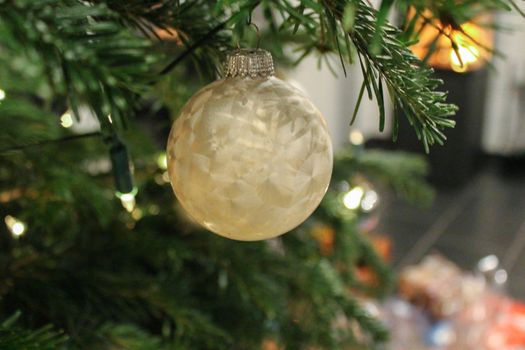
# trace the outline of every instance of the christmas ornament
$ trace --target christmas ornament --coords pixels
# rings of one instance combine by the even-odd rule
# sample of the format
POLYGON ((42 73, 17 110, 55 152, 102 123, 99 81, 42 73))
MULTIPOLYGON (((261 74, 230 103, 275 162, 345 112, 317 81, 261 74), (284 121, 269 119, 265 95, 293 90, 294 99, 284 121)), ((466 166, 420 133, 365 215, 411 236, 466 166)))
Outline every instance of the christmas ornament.
POLYGON ((226 77, 209 84, 195 94, 182 109, 171 130, 167 149, 169 177, 174 191, 182 206, 193 219, 211 231, 228 238, 247 241, 260 240, 274 237, 289 231, 304 221, 319 204, 327 189, 331 175, 333 158, 331 142, 324 119, 319 111, 303 93, 274 76, 273 61, 269 52, 259 49, 239 49, 227 57, 226 77))

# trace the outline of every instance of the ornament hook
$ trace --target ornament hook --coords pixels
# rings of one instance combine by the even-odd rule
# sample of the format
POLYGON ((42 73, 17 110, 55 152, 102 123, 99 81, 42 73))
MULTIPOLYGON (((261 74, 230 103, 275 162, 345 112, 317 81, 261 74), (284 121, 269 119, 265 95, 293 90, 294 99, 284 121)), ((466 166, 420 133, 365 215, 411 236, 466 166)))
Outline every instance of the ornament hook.
POLYGON ((254 23, 250 21, 249 25, 253 26, 255 29, 256 34, 257 38, 257 44, 256 48, 258 49, 260 48, 261 36, 260 30, 258 26, 254 23))
MULTIPOLYGON (((251 16, 247 23, 248 26, 252 26, 255 28, 255 32, 257 37, 257 43, 256 48, 258 49, 260 48, 261 36, 259 27, 254 23, 251 20, 251 16)), ((237 40, 237 41, 236 45, 239 50, 241 49, 240 44, 240 40, 237 40)))

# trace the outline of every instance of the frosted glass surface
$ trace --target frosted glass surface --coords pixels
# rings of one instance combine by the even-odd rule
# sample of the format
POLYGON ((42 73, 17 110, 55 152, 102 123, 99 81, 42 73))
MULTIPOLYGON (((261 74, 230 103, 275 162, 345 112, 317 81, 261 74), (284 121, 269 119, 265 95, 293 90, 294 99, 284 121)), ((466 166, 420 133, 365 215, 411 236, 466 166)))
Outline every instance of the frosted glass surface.
POLYGON ((255 79, 229 78, 216 81, 197 92, 187 103, 172 128, 167 147, 169 175, 173 189, 182 206, 193 219, 215 233, 232 239, 249 241, 265 239, 277 236, 293 229, 305 220, 319 204, 327 189, 331 176, 333 159, 331 142, 324 119, 312 102, 297 89, 277 78, 271 77, 267 79, 255 79))

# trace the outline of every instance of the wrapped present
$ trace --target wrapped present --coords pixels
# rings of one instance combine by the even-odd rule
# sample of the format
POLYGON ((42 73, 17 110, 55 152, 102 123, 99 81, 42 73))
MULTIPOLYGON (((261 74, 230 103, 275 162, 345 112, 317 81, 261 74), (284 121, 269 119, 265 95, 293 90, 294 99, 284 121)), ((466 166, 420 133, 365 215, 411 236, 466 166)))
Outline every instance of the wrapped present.
POLYGON ((434 318, 441 318, 449 316, 460 311, 471 302, 480 298, 485 289, 485 283, 483 279, 463 271, 453 263, 442 256, 434 254, 426 257, 420 264, 404 268, 400 273, 399 290, 399 295, 403 298, 421 307, 430 313, 434 318))

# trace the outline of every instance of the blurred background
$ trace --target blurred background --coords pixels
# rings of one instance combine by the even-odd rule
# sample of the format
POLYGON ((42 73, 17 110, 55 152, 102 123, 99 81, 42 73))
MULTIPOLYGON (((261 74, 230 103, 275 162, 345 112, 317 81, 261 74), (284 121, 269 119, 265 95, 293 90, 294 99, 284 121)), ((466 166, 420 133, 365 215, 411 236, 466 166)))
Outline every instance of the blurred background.
MULTIPOLYGON (((377 13, 367 1, 164 1, 96 2, 51 0, 7 2, 0 10, 0 218, 0 350, 37 349, 178 350, 212 349, 315 350, 525 350, 525 22, 507 0, 472 2, 397 1, 402 13, 390 12, 391 23, 405 16, 401 32, 375 25, 377 13), (310 217, 287 234, 270 239, 247 242, 224 238, 206 230, 192 219, 172 193, 174 155, 165 146, 181 108, 202 88, 218 78, 226 53, 236 46, 253 48, 257 39, 275 58, 278 77, 302 91, 323 112, 335 147, 332 176, 325 196, 310 217), (432 67, 449 95, 448 101, 459 106, 454 129, 445 128, 446 144, 425 149, 415 130, 438 139, 449 108, 427 106, 441 98, 425 90, 419 94, 419 87, 429 85, 427 66, 418 64, 408 50, 432 67), (399 104, 412 110, 408 116, 385 99, 386 120, 383 132, 377 102, 362 94, 369 83, 388 81, 399 104), (367 84, 363 84, 362 70, 355 56, 367 63, 367 84), (391 56, 370 54, 377 43, 391 56), (307 56, 295 67, 289 63, 302 54, 307 56), (354 124, 350 125, 357 102, 361 101, 354 124), (415 116, 423 121, 413 126, 406 121, 415 116), (397 141, 392 138, 399 120, 397 141), (401 71, 404 79, 393 79, 401 71)), ((296 176, 279 188, 260 175, 252 189, 242 183, 245 170, 224 177, 231 187, 213 177, 207 160, 227 171, 235 160, 231 153, 218 157, 215 146, 227 144, 232 150, 254 151, 258 142, 235 143, 244 130, 237 123, 220 130, 237 131, 226 136, 202 122, 201 134, 190 129, 191 137, 203 137, 213 151, 203 157, 192 146, 185 149, 192 177, 180 186, 194 190, 194 201, 213 202, 210 194, 229 188, 232 192, 223 196, 232 209, 234 200, 256 188, 255 203, 295 197, 302 185, 296 176)), ((221 213, 224 226, 248 222, 247 234, 259 234, 260 224, 254 225, 240 210, 228 212, 218 205, 207 211, 221 213)), ((296 126, 285 119, 278 129, 302 151, 314 138, 310 132, 294 134, 296 126)), ((249 212, 265 225, 301 204, 278 202, 271 214, 262 215, 259 206, 249 212)), ((226 108, 196 117, 222 116, 235 123, 239 116, 252 118, 250 108, 226 108)), ((269 105, 281 105, 280 94, 270 94, 269 105)), ((276 130, 261 122, 264 138, 276 130)), ((373 95, 383 96, 375 85, 373 95)), ((281 153, 288 147, 272 147, 281 153)))
MULTIPOLYGON (((520 15, 513 13, 498 13, 493 15, 493 21, 503 29, 494 33, 476 26, 466 27, 470 34, 486 45, 504 53, 500 56, 483 59, 472 54, 482 52, 482 47, 476 45, 463 51, 470 60, 467 67, 461 67, 449 43, 445 39, 440 43, 442 49, 433 54, 429 62, 435 69, 438 77, 445 81, 443 91, 449 91, 449 101, 458 105, 460 109, 455 118, 457 126, 448 132, 446 145, 433 147, 425 158, 429 161, 431 182, 437 189, 436 201, 429 207, 407 205, 394 199, 382 198, 379 230, 393 238, 393 260, 398 268, 415 263, 431 251, 439 251, 463 267, 471 268, 485 255, 496 254, 511 277, 508 286, 511 295, 525 300, 525 26, 520 15)), ((400 117, 401 127, 397 142, 391 142, 392 109, 389 114, 384 132, 379 133, 377 103, 364 98, 354 125, 348 124, 362 81, 359 65, 350 66, 347 79, 340 79, 327 70, 318 70, 316 56, 307 58, 291 75, 292 79, 310 95, 326 117, 336 149, 348 143, 365 143, 367 147, 393 149, 425 153, 406 119, 400 117)), ((411 49, 423 59, 426 44, 424 32, 422 42, 411 49)))

